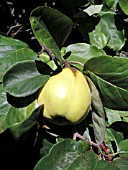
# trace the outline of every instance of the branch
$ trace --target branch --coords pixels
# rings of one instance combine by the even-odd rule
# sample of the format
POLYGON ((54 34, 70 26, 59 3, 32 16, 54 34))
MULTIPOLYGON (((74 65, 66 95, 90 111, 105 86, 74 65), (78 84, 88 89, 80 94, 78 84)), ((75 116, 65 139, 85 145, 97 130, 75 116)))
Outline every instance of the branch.
POLYGON ((45 45, 39 42, 40 45, 42 49, 41 50, 39 53, 40 54, 45 51, 50 57, 52 60, 55 60, 55 56, 51 50, 52 49, 50 49, 45 45))
POLYGON ((76 138, 78 138, 86 142, 87 142, 92 146, 94 146, 98 148, 99 152, 104 160, 106 157, 110 162, 112 160, 112 156, 113 156, 117 155, 117 153, 111 154, 109 154, 109 150, 107 146, 106 147, 103 141, 103 144, 100 145, 92 141, 91 141, 78 133, 76 133, 73 135, 73 139, 76 140, 76 138), (105 152, 106 153, 108 154, 106 154, 105 155, 102 151, 103 148, 105 152))
POLYGON ((80 62, 74 61, 69 61, 70 64, 77 64, 83 67, 84 67, 84 64, 80 62))

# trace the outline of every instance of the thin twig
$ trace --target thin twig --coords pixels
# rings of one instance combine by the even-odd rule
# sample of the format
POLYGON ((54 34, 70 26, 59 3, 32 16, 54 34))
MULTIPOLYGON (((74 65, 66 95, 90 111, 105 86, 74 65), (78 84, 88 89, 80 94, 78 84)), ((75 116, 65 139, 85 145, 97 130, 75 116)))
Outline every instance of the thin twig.
POLYGON ((84 67, 84 64, 80 62, 74 61, 67 61, 71 64, 77 64, 83 67, 84 67))
POLYGON ((92 141, 91 141, 83 136, 76 132, 73 136, 73 139, 76 140, 76 138, 82 139, 83 141, 87 142, 91 145, 95 146, 96 147, 100 150, 101 150, 100 145, 96 143, 95 143, 92 141))
POLYGON ((117 155, 117 153, 111 154, 107 154, 107 155, 103 153, 100 145, 92 141, 91 141, 78 133, 76 133, 73 135, 73 139, 76 140, 76 138, 78 138, 86 142, 87 142, 92 146, 94 146, 98 148, 99 152, 100 155, 101 153, 102 158, 105 159, 106 157, 110 159, 108 160, 112 160, 112 157, 116 155, 117 155))
POLYGON ((55 60, 55 56, 51 50, 52 49, 50 49, 45 45, 39 42, 40 45, 42 49, 41 50, 39 53, 40 54, 45 51, 46 52, 47 52, 51 59, 54 60, 55 60))
POLYGON ((24 26, 23 26, 19 28, 16 32, 12 34, 12 37, 14 37, 21 31, 24 26))
POLYGON ((13 37, 23 28, 23 24, 16 23, 16 25, 12 26, 11 26, 6 34, 7 35, 9 35, 11 31, 15 28, 21 27, 14 33, 13 32, 13 37))

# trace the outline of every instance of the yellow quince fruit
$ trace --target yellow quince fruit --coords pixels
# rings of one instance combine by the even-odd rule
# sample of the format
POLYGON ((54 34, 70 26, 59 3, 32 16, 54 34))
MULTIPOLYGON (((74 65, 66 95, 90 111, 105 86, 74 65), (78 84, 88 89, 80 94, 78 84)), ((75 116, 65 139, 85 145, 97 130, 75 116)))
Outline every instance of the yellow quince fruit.
POLYGON ((64 124, 68 124, 72 123, 74 124, 78 123, 84 119, 87 115, 89 111, 91 103, 91 92, 85 76, 80 71, 73 67, 68 67, 70 68, 65 68, 59 73, 51 77, 47 82, 44 87, 40 90, 39 95, 37 101, 38 106, 40 105, 44 105, 43 116, 54 123, 62 125, 64 124), (58 119, 61 118, 63 119, 58 119))

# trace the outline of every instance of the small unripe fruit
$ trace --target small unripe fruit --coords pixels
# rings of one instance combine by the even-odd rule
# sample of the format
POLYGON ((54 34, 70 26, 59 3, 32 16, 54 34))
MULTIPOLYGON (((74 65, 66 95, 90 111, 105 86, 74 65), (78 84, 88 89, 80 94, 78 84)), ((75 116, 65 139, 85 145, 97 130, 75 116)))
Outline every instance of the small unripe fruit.
POLYGON ((91 94, 90 89, 85 76, 79 71, 76 69, 72 67, 68 68, 65 68, 58 74, 51 77, 45 85, 40 91, 37 101, 38 105, 43 105, 44 103, 44 107, 43 116, 48 119, 58 124, 78 123, 86 117, 88 113, 90 107, 91 101, 91 94), (57 117, 61 117, 65 120, 67 120, 67 122, 61 121, 62 122, 57 122, 57 117))

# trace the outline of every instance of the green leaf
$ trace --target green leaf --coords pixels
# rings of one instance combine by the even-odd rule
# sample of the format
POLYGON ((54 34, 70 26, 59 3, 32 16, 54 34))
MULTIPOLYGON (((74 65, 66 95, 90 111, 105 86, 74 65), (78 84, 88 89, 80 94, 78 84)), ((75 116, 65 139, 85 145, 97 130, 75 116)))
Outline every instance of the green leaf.
POLYGON ((27 109, 31 114, 22 122, 11 125, 11 127, 9 127, 9 130, 15 139, 19 139, 22 135, 26 134, 29 130, 33 128, 33 127, 38 125, 37 123, 39 118, 40 112, 40 111, 42 108, 40 107, 36 109, 35 108, 35 102, 32 103, 32 104, 27 107, 27 109))
POLYGON ((3 88, 1 84, 0 87, 0 133, 4 131, 6 128, 6 122, 5 124, 6 119, 5 121, 6 116, 5 115, 9 112, 10 106, 7 101, 6 98, 6 93, 3 88))
POLYGON ((89 133, 89 129, 87 127, 86 130, 83 135, 85 138, 89 139, 90 142, 91 140, 91 138, 89 133))
POLYGON ((35 104, 34 102, 27 107, 21 108, 17 108, 13 107, 7 102, 6 93, 3 89, 2 85, 0 85, 0 133, 1 133, 7 129, 8 128, 14 125, 18 125, 17 124, 22 122, 27 119, 34 109, 35 108, 35 104))
MULTIPOLYGON (((66 46, 66 52, 71 52, 71 54, 68 58, 67 60, 70 61, 74 61, 79 62, 83 64, 85 64, 87 60, 89 60, 91 58, 103 55, 105 55, 105 52, 102 50, 97 49, 97 48, 85 43, 76 43, 78 44, 73 44, 68 46, 67 48, 66 46)), ((80 65, 78 64, 73 64, 77 67, 80 65)))
POLYGON ((107 130, 105 136, 105 140, 110 149, 112 153, 114 153, 114 149, 116 149, 117 152, 119 149, 119 144, 123 139, 124 141, 123 134, 120 132, 118 132, 111 128, 107 128, 107 130), (116 147, 117 148, 113 148, 112 142, 114 142, 116 147))
POLYGON ((72 21, 71 19, 55 9, 51 8, 47 6, 41 6, 43 7, 39 7, 33 10, 31 14, 30 21, 32 28, 33 31, 35 35, 39 42, 45 45, 50 49, 51 49, 56 58, 61 62, 62 62, 60 51, 58 47, 61 47, 66 40, 72 29, 72 21))
MULTIPOLYGON (((16 64, 8 70, 4 76, 3 80, 3 84, 7 92, 13 96, 18 97, 25 97, 34 94, 40 87, 44 86, 46 82, 47 82, 50 77, 50 75, 45 74, 44 75, 39 73, 39 71, 37 69, 35 62, 31 61, 23 61, 25 62, 18 63, 16 64)), ((44 70, 44 74, 46 72, 46 70, 44 70)), ((42 69, 43 71, 43 68, 42 69)))
POLYGON ((90 73, 90 75, 93 81, 97 87, 100 93, 102 101, 104 106, 110 108, 110 109, 123 110, 128 110, 128 101, 127 94, 128 96, 128 91, 113 85, 111 83, 107 82, 93 74, 94 73, 90 73))
POLYGON ((118 51, 124 46, 125 42, 124 32, 122 31, 118 31, 115 25, 115 23, 114 14, 110 13, 109 13, 102 15, 99 23, 96 27, 94 31, 90 33, 90 38, 92 45, 97 47, 99 44, 101 49, 106 43, 106 47, 107 46, 111 49, 115 51, 118 51), (99 36, 98 41, 98 43, 96 37, 98 36, 96 35, 101 35, 102 33, 102 36, 99 36), (106 36, 106 40, 105 38, 106 36))
POLYGON ((92 98, 92 116, 93 126, 95 137, 97 143, 100 144, 104 141, 104 138, 106 130, 105 119, 105 114, 102 102, 100 98, 99 93, 92 81, 88 78, 89 85, 91 90, 92 98))
POLYGON ((102 169, 107 170, 109 170, 107 169, 112 170, 127 170, 128 168, 128 161, 124 159, 117 158, 116 157, 112 163, 102 160, 99 161, 95 169, 96 170, 104 170, 102 169))
POLYGON ((128 160, 127 159, 115 158, 113 162, 113 163, 116 167, 116 170, 127 170, 128 168, 128 160))
POLYGON ((118 111, 121 118, 122 117, 127 117, 128 115, 128 111, 118 111))
POLYGON ((17 63, 18 62, 26 60, 35 60, 36 56, 36 53, 30 49, 29 48, 27 44, 21 41, 15 39, 0 35, 0 81, 2 81, 3 76, 5 73, 12 65, 17 63))
POLYGON ((122 120, 120 116, 119 111, 106 108, 105 109, 106 113, 107 121, 109 124, 110 125, 115 122, 119 121, 123 121, 122 120))
POLYGON ((127 128, 128 130, 128 122, 121 121, 117 121, 117 122, 112 123, 110 127, 117 131, 117 132, 121 132, 122 133, 124 138, 127 139, 128 137, 127 128))
POLYGON ((118 0, 105 0, 104 4, 105 2, 105 4, 108 8, 112 8, 115 2, 116 1, 118 0))
POLYGON ((77 141, 70 139, 66 139, 54 145, 53 146, 48 154, 41 159, 40 160, 37 164, 34 169, 34 170, 51 169, 49 170, 56 169, 63 169, 63 170, 67 169, 69 165, 70 165, 80 156, 82 156, 82 153, 85 151, 82 149, 82 145, 77 141))
POLYGON ((101 32, 97 32, 95 29, 93 32, 89 33, 90 43, 91 44, 95 46, 99 49, 103 49, 107 44, 107 39, 105 35, 101 32))
POLYGON ((110 108, 110 109, 123 110, 127 110, 128 108, 128 97, 127 99, 128 92, 127 88, 128 88, 127 84, 128 82, 128 59, 126 58, 115 57, 103 56, 99 56, 101 57, 93 58, 87 61, 85 65, 85 69, 88 70, 89 73, 92 80, 98 89, 100 93, 104 106, 110 108))
POLYGON ((74 169, 78 170, 76 169, 83 170, 81 169, 85 170, 83 169, 88 170, 95 170, 96 165, 97 163, 97 159, 96 154, 93 153, 95 152, 87 151, 85 154, 81 155, 77 158, 75 160, 67 169, 68 170, 76 170, 74 169))
POLYGON ((120 157, 127 158, 128 160, 128 139, 124 140, 119 143, 119 149, 118 150, 120 157))
POLYGON ((47 63, 50 61, 50 56, 45 52, 41 52, 43 53, 39 54, 39 58, 42 62, 47 63))
POLYGON ((126 15, 128 15, 128 1, 126 0, 119 0, 119 4, 121 8, 126 15))
POLYGON ((40 156, 42 157, 49 153, 50 149, 53 147, 53 143, 49 142, 48 140, 44 139, 42 143, 42 147, 40 151, 40 156))
POLYGON ((113 164, 103 160, 100 160, 97 165, 95 169, 96 170, 118 170, 115 165, 114 167, 113 164))
POLYGON ((93 71, 93 73, 97 75, 99 77, 113 84, 114 85, 125 89, 128 90, 128 58, 115 57, 105 56, 101 56, 90 60, 86 63, 85 68, 89 70, 89 71, 93 71))

